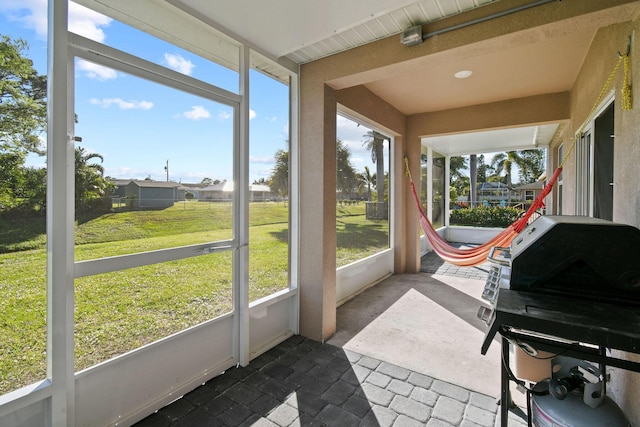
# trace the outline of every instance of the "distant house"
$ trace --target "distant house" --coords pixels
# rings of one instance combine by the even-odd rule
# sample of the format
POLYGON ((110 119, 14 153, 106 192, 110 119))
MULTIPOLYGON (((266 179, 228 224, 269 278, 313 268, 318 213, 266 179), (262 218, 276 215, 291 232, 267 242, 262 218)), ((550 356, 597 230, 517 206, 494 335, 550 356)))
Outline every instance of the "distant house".
POLYGON ((223 180, 221 182, 204 187, 201 187, 198 192, 199 195, 198 200, 203 201, 230 201, 233 196, 233 190, 234 186, 232 181, 223 180))
POLYGON ((193 198, 197 200, 200 196, 199 192, 201 189, 207 187, 199 183, 181 183, 181 185, 178 189, 178 195, 177 200, 183 200, 186 198, 186 194, 189 193, 193 194, 193 198))
MULTIPOLYGON (((233 198, 234 185, 233 181, 222 180, 224 181, 205 187, 198 188, 198 199, 202 201, 229 201, 233 198)), ((269 186, 265 185, 252 184, 250 186, 250 201, 269 201, 274 197, 269 186)))
POLYGON ((524 203, 532 203, 538 196, 542 191, 544 187, 544 181, 535 181, 537 182, 521 185, 515 188, 519 192, 520 196, 520 200, 524 203))
POLYGON ((486 201, 492 203, 504 201, 508 203, 515 199, 519 199, 519 196, 517 192, 508 188, 507 185, 501 182, 480 182, 477 186, 477 200, 481 202, 486 201))
POLYGON ((111 181, 114 184, 115 188, 112 192, 112 196, 115 197, 125 197, 126 195, 126 186, 133 180, 129 179, 115 179, 111 181))
POLYGON ((273 196, 270 187, 266 185, 256 184, 252 184, 250 187, 250 201, 268 201, 272 200, 273 196))
POLYGON ((113 195, 126 198, 128 208, 138 209, 151 208, 153 209, 170 207, 174 205, 174 201, 178 199, 178 190, 180 184, 173 182, 169 182, 146 180, 113 180, 114 183, 117 187, 113 195))
MULTIPOLYGON (((206 201, 231 201, 233 197, 234 185, 232 181, 225 180, 208 186, 202 186, 202 184, 196 184, 156 181, 149 180, 117 179, 111 182, 116 186, 112 193, 112 197, 119 197, 125 200, 129 208, 163 208, 173 206, 174 201, 182 201, 186 199, 186 193, 189 192, 193 194, 195 200, 206 201)), ((250 201, 271 201, 274 197, 269 186, 265 185, 251 184, 250 189, 250 201)))

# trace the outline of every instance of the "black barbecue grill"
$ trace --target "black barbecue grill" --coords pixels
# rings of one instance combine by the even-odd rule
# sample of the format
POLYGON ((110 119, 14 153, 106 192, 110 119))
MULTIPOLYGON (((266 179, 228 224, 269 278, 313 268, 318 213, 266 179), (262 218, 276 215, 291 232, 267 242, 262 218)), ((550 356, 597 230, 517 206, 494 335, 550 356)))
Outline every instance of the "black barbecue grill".
MULTIPOLYGON (((489 325, 481 350, 485 355, 497 332, 502 335, 503 356, 502 399, 508 398, 508 377, 504 367, 508 365, 508 341, 515 342, 535 351, 546 351, 598 363, 602 366, 612 366, 640 372, 640 363, 608 356, 605 349, 616 349, 640 354, 640 229, 631 226, 593 218, 573 216, 542 216, 529 225, 514 239, 509 248, 494 248, 490 257, 491 265, 483 296, 490 306, 480 308, 477 315, 489 325)), ((506 425, 506 405, 502 405, 502 426, 506 425)))
POLYGON ((511 264, 510 289, 547 294, 579 299, 640 307, 640 229, 631 226, 588 217, 572 216, 542 216, 525 229, 514 240, 511 245, 511 264))
POLYGON ((509 248, 494 248, 490 256, 491 267, 483 296, 490 304, 490 308, 481 307, 478 316, 486 322, 491 323, 500 288, 552 297, 564 297, 570 299, 573 305, 580 305, 587 309, 596 309, 598 304, 611 304, 617 307, 640 308, 640 229, 631 226, 588 217, 572 216, 542 216, 524 229, 513 241, 509 248))

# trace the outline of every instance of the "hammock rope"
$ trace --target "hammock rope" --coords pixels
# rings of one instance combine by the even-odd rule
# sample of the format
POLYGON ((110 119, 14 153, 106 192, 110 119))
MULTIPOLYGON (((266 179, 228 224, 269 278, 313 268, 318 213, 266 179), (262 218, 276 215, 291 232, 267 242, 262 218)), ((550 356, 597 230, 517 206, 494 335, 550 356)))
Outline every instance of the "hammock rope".
MULTIPOLYGON (((490 240, 481 245, 466 249, 456 248, 440 236, 422 208, 410 171, 408 157, 404 158, 406 171, 414 199, 420 214, 420 225, 434 252, 445 261, 458 266, 478 266, 486 261, 492 248, 509 246, 511 242, 526 226, 529 220, 534 213, 545 206, 544 201, 558 179, 569 156, 575 147, 587 124, 586 120, 578 131, 571 146, 560 163, 558 167, 541 192, 523 215, 490 240)), ((622 97, 621 105, 623 110, 628 110, 632 108, 629 78, 629 59, 628 51, 625 55, 619 54, 619 58, 596 100, 592 109, 587 117, 592 117, 601 103, 621 65, 624 64, 624 78, 621 91, 622 97)))

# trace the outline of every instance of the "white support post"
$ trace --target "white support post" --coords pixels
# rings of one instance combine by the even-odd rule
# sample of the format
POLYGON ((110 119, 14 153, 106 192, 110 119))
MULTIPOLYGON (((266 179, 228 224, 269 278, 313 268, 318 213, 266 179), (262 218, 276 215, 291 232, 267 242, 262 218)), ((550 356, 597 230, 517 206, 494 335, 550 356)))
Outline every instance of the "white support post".
POLYGON ((398 221, 402 216, 399 210, 396 212, 396 207, 400 205, 397 201, 402 191, 403 178, 405 171, 405 167, 402 144, 396 142, 395 137, 389 135, 389 170, 388 174, 389 178, 388 211, 389 241, 388 239, 389 247, 395 251, 398 246, 395 240, 397 236, 396 232, 401 226, 398 221))
POLYGON ((67 24, 68 0, 49 0, 48 9, 47 122, 48 126, 47 137, 47 375, 52 381, 51 422, 52 427, 74 427, 75 421, 74 350, 74 268, 73 262, 74 202, 74 169, 73 102, 73 64, 69 62, 67 24))
POLYGON ((445 174, 444 178, 445 184, 445 189, 443 197, 444 203, 444 224, 447 231, 450 224, 450 203, 451 205, 450 196, 450 162, 451 156, 447 155, 445 158, 445 174))
POLYGON ((433 157, 433 150, 431 146, 427 146, 427 188, 425 194, 427 194, 427 216, 432 223, 433 219, 433 157))
MULTIPOLYGON (((299 165, 299 85, 298 73, 290 78, 289 95, 290 93, 289 106, 289 203, 289 272, 290 288, 294 289, 298 289, 299 285, 299 260, 300 234, 299 225, 300 221, 299 216, 299 182, 300 178, 299 165)), ((290 324, 291 329, 295 334, 299 334, 299 299, 300 295, 299 291, 292 302, 290 324)))
POLYGON ((234 180, 237 184, 237 198, 236 208, 238 247, 234 264, 234 288, 238 326, 238 361, 244 367, 249 363, 250 355, 249 282, 249 164, 249 124, 250 120, 249 101, 250 86, 249 81, 249 75, 250 61, 249 48, 243 45, 240 49, 239 75, 240 81, 240 93, 241 97, 237 129, 239 130, 238 140, 236 144, 237 158, 235 162, 237 166, 234 170, 234 180))

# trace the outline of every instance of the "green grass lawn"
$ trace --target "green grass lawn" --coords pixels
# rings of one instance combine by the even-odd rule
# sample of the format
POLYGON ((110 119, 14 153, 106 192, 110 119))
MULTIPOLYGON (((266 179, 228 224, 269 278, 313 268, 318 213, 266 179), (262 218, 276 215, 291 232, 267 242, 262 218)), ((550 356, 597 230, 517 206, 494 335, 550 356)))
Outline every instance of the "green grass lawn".
MULTIPOLYGON (((120 354, 225 313, 232 309, 231 251, 75 279, 75 370, 81 370, 120 354)), ((30 221, 0 222, 0 394, 44 378, 46 371, 46 242, 44 218, 30 221)), ((193 201, 177 203, 173 208, 154 211, 122 211, 99 216, 78 218, 75 234, 75 257, 77 261, 179 246, 231 238, 231 205, 224 203, 205 203, 193 201)), ((250 208, 249 291, 252 302, 288 287, 288 207, 282 203, 251 203, 250 208)), ((364 216, 364 204, 337 208, 337 265, 342 266, 388 247, 388 221, 367 221, 364 216)))
POLYGON ((366 219, 364 214, 358 215, 338 217, 336 226, 337 234, 336 264, 338 268, 374 254, 389 247, 389 242, 388 221, 378 220, 373 221, 366 219))

